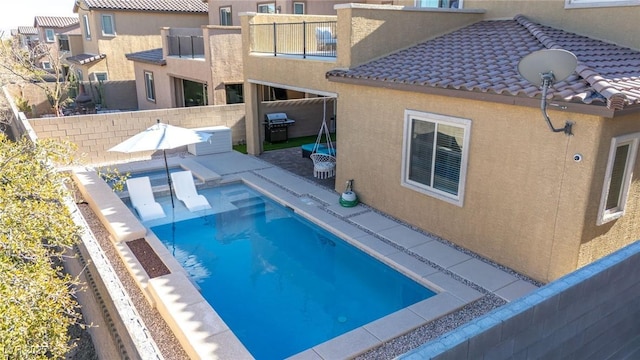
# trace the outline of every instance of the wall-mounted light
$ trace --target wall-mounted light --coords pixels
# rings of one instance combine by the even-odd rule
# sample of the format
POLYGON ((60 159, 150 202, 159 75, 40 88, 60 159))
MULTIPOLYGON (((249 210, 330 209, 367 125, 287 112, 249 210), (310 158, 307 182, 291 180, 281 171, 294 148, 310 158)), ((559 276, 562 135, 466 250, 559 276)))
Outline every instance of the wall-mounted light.
POLYGON ((281 13, 281 7, 280 5, 276 7, 276 13, 279 14, 281 13))
POLYGON ((552 124, 547 112, 547 93, 550 86, 555 82, 564 80, 574 72, 577 65, 577 59, 575 55, 568 51, 560 49, 546 49, 534 52, 521 59, 518 65, 518 70, 521 76, 531 83, 542 87, 541 111, 550 129, 554 132, 563 132, 567 135, 572 135, 572 122, 566 121, 564 128, 555 128, 552 124))

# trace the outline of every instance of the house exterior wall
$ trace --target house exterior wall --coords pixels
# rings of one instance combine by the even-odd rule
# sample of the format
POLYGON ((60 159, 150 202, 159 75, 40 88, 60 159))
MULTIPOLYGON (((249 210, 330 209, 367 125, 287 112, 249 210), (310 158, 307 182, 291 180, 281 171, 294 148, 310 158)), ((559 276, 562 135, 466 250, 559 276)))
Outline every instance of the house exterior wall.
MULTIPOLYGON (((239 14, 249 12, 257 13, 257 4, 262 3, 274 2, 281 8, 281 14, 293 14, 293 2, 301 2, 305 3, 305 10, 306 14, 323 15, 336 15, 334 5, 347 2, 343 0, 289 0, 267 1, 256 0, 242 1, 216 0, 209 0, 209 24, 216 25, 220 25, 219 8, 231 6, 232 12, 232 25, 239 26, 241 22, 239 14)), ((348 1, 353 3, 366 2, 364 1, 348 1)))
MULTIPOLYGON (((187 57, 168 56, 168 48, 166 43, 163 44, 163 52, 166 62, 164 66, 136 61, 133 61, 137 87, 139 109, 155 109, 176 107, 175 90, 173 79, 185 79, 207 84, 208 97, 209 105, 226 105, 226 97, 225 84, 243 83, 243 77, 242 54, 242 40, 239 27, 232 27, 208 25, 198 29, 182 29, 189 33, 199 30, 205 40, 205 57, 194 59, 187 57), (153 71, 156 94, 156 102, 147 100, 144 76, 144 71, 153 71)), ((163 37, 181 30, 164 27, 161 32, 163 37)))
POLYGON ((82 36, 80 35, 69 35, 68 38, 69 38, 70 52, 70 56, 82 53, 84 51, 83 47, 83 43, 82 36))
POLYGON ((72 55, 74 50, 83 49, 75 42, 71 42, 78 36, 68 35, 71 51, 61 51, 59 47, 59 37, 61 33, 69 32, 78 27, 77 25, 64 28, 59 28, 40 26, 37 27, 38 35, 40 44, 45 44, 48 49, 50 57, 46 56, 38 60, 39 62, 39 67, 42 67, 42 62, 49 61, 53 67, 57 65, 54 63, 66 64, 65 58, 72 55), (52 29, 54 32, 54 42, 47 42, 46 37, 46 29, 52 29))
POLYGON ((208 26, 203 29, 205 39, 209 39, 207 52, 210 65, 209 72, 211 75, 211 83, 209 87, 209 91, 212 96, 209 97, 210 104, 217 105, 226 104, 226 97, 225 84, 236 84, 244 82, 242 55, 242 38, 240 26, 229 27, 221 26, 208 26))
POLYGON ((393 52, 414 45, 473 23, 483 20, 483 11, 477 10, 419 9, 418 8, 404 9, 398 7, 347 4, 338 6, 337 29, 338 39, 337 43, 338 67, 352 67, 393 52))
POLYGON ((567 31, 576 33, 597 39, 605 39, 610 42, 640 50, 640 39, 637 35, 636 21, 640 16, 640 6, 611 6, 604 8, 565 8, 565 0, 525 1, 490 0, 464 0, 464 9, 478 8, 486 10, 486 19, 512 18, 518 14, 525 14, 530 20, 546 25, 563 29, 567 31))
POLYGON ((601 140, 598 149, 598 164, 594 170, 594 180, 590 192, 591 196, 587 210, 582 242, 580 246, 578 266, 583 266, 626 245, 631 241, 640 239, 640 193, 640 156, 636 157, 636 162, 634 166, 633 177, 626 205, 625 214, 622 218, 597 226, 594 219, 597 216, 605 173, 611 140, 614 137, 640 131, 640 114, 632 114, 617 118, 601 120, 603 124, 600 136, 601 140))
POLYGON ((179 28, 198 27, 207 23, 207 14, 162 13, 133 11, 99 11, 95 10, 89 11, 83 10, 81 6, 78 11, 84 42, 84 48, 86 53, 106 55, 106 59, 102 60, 106 65, 109 80, 134 80, 133 64, 125 58, 125 54, 162 47, 162 40, 160 34, 161 28, 165 26, 179 28), (101 18, 103 14, 112 14, 116 36, 103 36, 101 29, 101 18), (84 14, 89 15, 91 35, 91 40, 87 40, 82 23, 84 14))
POLYGON ((337 90, 339 94, 337 132, 337 185, 353 178, 355 190, 363 202, 411 224, 541 281, 551 281, 579 267, 581 243, 589 243, 596 231, 604 238, 598 242, 614 242, 616 249, 640 237, 640 226, 635 225, 633 210, 614 225, 595 228, 598 207, 612 132, 623 133, 640 131, 638 121, 627 121, 616 130, 604 130, 608 124, 600 117, 570 113, 550 111, 550 117, 558 122, 575 121, 574 136, 569 137, 549 131, 538 109, 531 107, 508 105, 440 96, 341 84, 337 90), (446 115, 471 120, 469 158, 463 207, 457 206, 401 186, 403 147, 404 113, 406 109, 446 115), (578 164, 572 160, 577 152, 585 158, 578 164), (605 229, 611 226, 613 231, 609 234, 605 229))
MULTIPOLYGON (((601 256, 640 238, 640 225, 636 224, 639 200, 637 180, 631 186, 626 216, 598 227, 596 222, 612 136, 640 131, 638 114, 608 119, 585 110, 596 106, 572 104, 567 111, 547 110, 557 127, 568 120, 576 123, 573 137, 550 132, 540 112, 540 100, 504 96, 499 102, 490 102, 490 94, 479 94, 479 100, 455 98, 455 90, 441 92, 437 95, 353 85, 341 82, 327 82, 324 76, 329 69, 348 68, 490 17, 483 10, 403 9, 396 6, 338 5, 337 59, 321 61, 251 55, 249 24, 295 21, 295 17, 247 14, 242 17, 247 137, 248 153, 261 153, 260 103, 259 86, 263 84, 297 90, 337 95, 337 187, 353 178, 355 190, 364 202, 402 220, 543 282, 553 280, 601 256), (404 113, 407 109, 446 115, 472 120, 464 204, 458 206, 415 191, 401 185, 403 147, 404 113), (574 162, 573 154, 583 154, 582 162, 574 162)), ((570 22, 579 23, 577 11, 570 22)), ((608 29, 603 29, 600 38, 608 36, 608 29)), ((520 13, 529 14, 520 6, 520 13)))
POLYGON ((133 63, 136 86, 136 93, 138 109, 143 110, 161 109, 174 107, 173 85, 168 74, 168 70, 166 66, 134 61, 133 63), (153 74, 156 99, 155 102, 148 100, 146 94, 146 88, 144 75, 145 71, 151 72, 153 74))

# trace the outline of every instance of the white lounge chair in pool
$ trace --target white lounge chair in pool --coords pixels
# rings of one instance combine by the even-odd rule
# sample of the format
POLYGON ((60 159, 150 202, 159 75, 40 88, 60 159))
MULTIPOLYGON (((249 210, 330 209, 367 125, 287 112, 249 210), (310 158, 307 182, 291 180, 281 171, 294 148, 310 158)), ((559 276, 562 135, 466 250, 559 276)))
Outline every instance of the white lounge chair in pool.
POLYGON ((187 170, 186 171, 172 172, 171 176, 175 191, 176 197, 183 202, 188 209, 193 212, 194 211, 202 210, 211 208, 210 204, 204 196, 197 193, 197 191, 191 171, 187 170))
POLYGON ((155 200, 149 177, 137 177, 135 178, 131 178, 126 180, 127 187, 130 199, 132 204, 142 221, 146 221, 164 217, 166 216, 160 204, 155 200))

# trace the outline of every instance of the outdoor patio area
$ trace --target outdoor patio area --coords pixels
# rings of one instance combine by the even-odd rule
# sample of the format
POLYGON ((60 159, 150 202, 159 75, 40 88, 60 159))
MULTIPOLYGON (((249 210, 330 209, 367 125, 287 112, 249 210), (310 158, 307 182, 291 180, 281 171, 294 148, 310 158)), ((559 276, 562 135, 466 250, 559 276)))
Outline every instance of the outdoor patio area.
MULTIPOLYGON (((331 189, 335 189, 335 178, 323 179, 318 179, 313 176, 313 163, 311 159, 302 156, 302 151, 300 147, 293 147, 284 149, 267 151, 258 156, 260 159, 272 164, 299 176, 314 182, 319 185, 331 189)), ((337 188, 342 191, 342 186, 337 188)))

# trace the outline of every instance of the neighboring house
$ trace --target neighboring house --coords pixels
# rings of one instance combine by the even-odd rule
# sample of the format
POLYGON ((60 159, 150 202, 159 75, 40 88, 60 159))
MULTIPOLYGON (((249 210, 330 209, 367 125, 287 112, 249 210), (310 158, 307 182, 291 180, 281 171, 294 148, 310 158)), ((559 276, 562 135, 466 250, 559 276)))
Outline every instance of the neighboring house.
POLYGON ((546 1, 544 7, 530 7, 521 2, 467 1, 462 9, 424 9, 354 4, 337 6, 337 57, 322 62, 302 57, 267 56, 255 52, 261 36, 255 24, 281 22, 277 15, 243 15, 242 31, 255 30, 243 48, 248 152, 259 154, 264 135, 260 125, 262 89, 266 84, 337 97, 337 166, 336 191, 350 178, 361 201, 401 220, 543 282, 551 281, 640 238, 640 182, 631 175, 639 167, 640 125, 640 51, 637 37, 632 36, 634 19, 640 17, 640 5, 619 7, 615 1, 546 1), (554 47, 574 52, 579 60, 575 73, 550 89, 548 112, 552 123, 561 128, 566 120, 574 123, 571 136, 550 131, 541 112, 541 91, 518 74, 518 62, 533 51, 554 47), (615 17, 615 22, 606 21, 604 15, 615 17))
POLYGON ((38 31, 35 27, 31 26, 19 26, 17 29, 11 30, 11 33, 14 38, 17 38, 23 49, 29 50, 33 48, 37 44, 39 40, 38 31))
POLYGON ((84 52, 67 59, 75 64, 80 79, 84 81, 98 82, 110 80, 131 80, 135 79, 133 65, 124 54, 162 47, 162 40, 160 34, 160 28, 167 26, 181 28, 187 28, 207 25, 207 5, 200 0, 162 1, 93 0, 80 0, 75 2, 74 11, 77 15, 80 22, 84 52))
MULTIPOLYGON (((323 15, 335 15, 336 13, 334 6, 338 4, 349 3, 363 3, 368 1, 324 0, 307 0, 303 1, 287 0, 258 1, 254 0, 242 1, 216 0, 204 1, 209 3, 209 23, 213 25, 234 26, 240 26, 240 21, 239 14, 249 12, 273 14, 287 14, 302 15, 306 14, 323 15)), ((369 1, 371 3, 383 3, 386 1, 369 1)))
POLYGON ((58 63, 65 68, 65 75, 69 68, 69 64, 66 60, 67 57, 73 56, 74 52, 80 51, 81 47, 79 40, 79 23, 77 18, 73 17, 49 16, 36 16, 34 19, 34 26, 37 32, 37 38, 41 39, 37 43, 47 45, 49 56, 45 56, 37 59, 38 66, 46 70, 51 70, 58 63))
POLYGON ((163 41, 162 48, 155 49, 151 48, 126 54, 127 58, 133 62, 138 96, 138 105, 140 109, 154 109, 178 107, 231 104, 244 102, 242 58, 242 39, 238 14, 244 12, 291 14, 297 15, 306 14, 335 14, 334 5, 345 1, 280 1, 276 2, 209 0, 209 25, 193 29, 167 27, 163 28, 161 33, 163 41))
POLYGON ((154 109, 243 103, 243 81, 241 55, 242 41, 239 27, 217 26, 208 25, 197 29, 163 28, 161 31, 163 42, 162 48, 127 54, 126 57, 133 62, 136 81, 138 109, 154 109))

